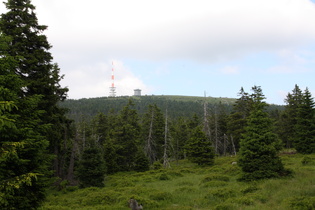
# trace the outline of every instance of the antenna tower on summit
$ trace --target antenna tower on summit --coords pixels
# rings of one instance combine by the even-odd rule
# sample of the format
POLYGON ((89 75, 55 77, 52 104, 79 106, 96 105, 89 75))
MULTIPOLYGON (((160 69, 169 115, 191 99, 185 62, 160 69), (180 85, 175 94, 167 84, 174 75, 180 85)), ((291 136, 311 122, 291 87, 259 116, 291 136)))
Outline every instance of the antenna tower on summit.
POLYGON ((116 95, 116 88, 114 84, 114 64, 112 61, 112 71, 111 80, 111 84, 109 96, 111 97, 115 97, 116 95))

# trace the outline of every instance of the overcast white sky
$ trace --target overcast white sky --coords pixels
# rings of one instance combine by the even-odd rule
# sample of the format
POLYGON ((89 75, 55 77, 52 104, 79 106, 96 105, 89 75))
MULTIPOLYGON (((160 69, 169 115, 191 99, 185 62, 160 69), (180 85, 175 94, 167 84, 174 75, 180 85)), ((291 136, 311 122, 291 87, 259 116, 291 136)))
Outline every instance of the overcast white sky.
MULTIPOLYGON (((205 90, 208 96, 237 98, 238 91, 242 86, 248 93, 253 85, 260 85, 269 103, 283 104, 284 97, 298 84, 303 91, 307 86, 315 97, 315 3, 309 0, 131 0, 33 0, 39 22, 49 27, 45 33, 53 47, 51 51, 55 62, 59 64, 61 72, 65 77, 61 84, 69 87, 69 98, 84 98, 108 96, 111 83, 111 68, 114 61, 115 77, 115 85, 117 89, 117 95, 133 95, 133 89, 142 88, 142 94, 203 96, 205 90)), ((1 13, 5 12, 4 5, 0 5, 1 13)))

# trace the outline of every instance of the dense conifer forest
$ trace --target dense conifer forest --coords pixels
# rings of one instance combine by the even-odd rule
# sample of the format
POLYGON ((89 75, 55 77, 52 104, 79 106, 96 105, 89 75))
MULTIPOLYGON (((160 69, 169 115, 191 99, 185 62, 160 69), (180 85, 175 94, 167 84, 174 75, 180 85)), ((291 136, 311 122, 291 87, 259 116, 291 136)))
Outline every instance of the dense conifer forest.
MULTIPOLYGON (((195 114, 201 118, 204 114, 204 104, 207 103, 207 110, 213 110, 220 106, 224 108, 229 114, 232 110, 236 99, 232 98, 196 97, 198 96, 181 96, 159 95, 153 95, 151 96, 146 95, 142 96, 134 96, 112 97, 88 98, 78 99, 68 99, 59 104, 62 107, 68 109, 67 116, 75 121, 79 121, 83 118, 90 119, 98 113, 107 113, 112 112, 116 113, 120 110, 127 104, 130 98, 135 104, 135 108, 140 116, 142 116, 149 105, 155 104, 163 111, 168 110, 169 117, 173 119, 180 117, 191 117, 195 114)), ((285 106, 275 105, 273 104, 266 108, 269 111, 283 110, 285 106)))
POLYGON ((9 12, 1 14, 0 29, 0 204, 0 209, 128 209, 127 203, 130 198, 137 200, 149 209, 226 209, 275 208, 279 204, 279 209, 315 209, 314 173, 315 169, 315 117, 314 99, 308 89, 302 90, 296 84, 287 95, 284 106, 268 105, 261 86, 253 86, 251 90, 234 90, 239 93, 237 99, 187 96, 152 96, 108 97, 72 100, 66 98, 68 89, 59 84, 63 77, 58 66, 49 51, 51 47, 43 33, 47 27, 39 24, 31 0, 8 0, 5 4, 9 12))

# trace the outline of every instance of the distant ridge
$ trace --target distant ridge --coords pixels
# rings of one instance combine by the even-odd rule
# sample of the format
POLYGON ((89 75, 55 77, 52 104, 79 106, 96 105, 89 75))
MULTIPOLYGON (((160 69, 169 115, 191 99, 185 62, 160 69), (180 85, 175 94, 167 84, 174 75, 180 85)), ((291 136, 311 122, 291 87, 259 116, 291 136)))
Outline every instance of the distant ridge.
MULTIPOLYGON (((187 117, 191 117, 195 114, 200 117, 203 117, 204 103, 207 102, 207 107, 210 112, 216 109, 220 106, 221 108, 223 107, 227 114, 231 112, 234 104, 237 99, 221 97, 212 97, 192 96, 170 95, 145 95, 141 96, 129 96, 107 97, 88 98, 76 99, 67 99, 59 105, 69 110, 68 116, 76 121, 89 120, 99 113, 101 112, 107 114, 111 112, 118 113, 128 102, 131 99, 135 105, 134 107, 137 111, 140 117, 146 112, 148 106, 155 104, 162 110, 163 114, 167 108, 168 114, 170 118, 187 117)), ((271 104, 270 109, 278 108, 282 106, 272 105, 271 104)))
POLYGON ((127 104, 130 99, 134 102, 135 108, 138 112, 140 116, 146 112, 148 105, 152 104, 156 104, 163 112, 168 108, 168 113, 171 118, 184 117, 190 117, 196 114, 201 117, 203 114, 203 105, 206 100, 209 109, 212 109, 219 104, 226 107, 227 110, 230 111, 236 99, 228 98, 222 98, 194 96, 168 95, 144 95, 140 96, 129 96, 107 97, 88 98, 76 99, 67 99, 59 105, 70 110, 69 111, 68 116, 76 121, 80 121, 83 118, 90 119, 100 112, 107 114, 111 111, 118 112, 127 104))

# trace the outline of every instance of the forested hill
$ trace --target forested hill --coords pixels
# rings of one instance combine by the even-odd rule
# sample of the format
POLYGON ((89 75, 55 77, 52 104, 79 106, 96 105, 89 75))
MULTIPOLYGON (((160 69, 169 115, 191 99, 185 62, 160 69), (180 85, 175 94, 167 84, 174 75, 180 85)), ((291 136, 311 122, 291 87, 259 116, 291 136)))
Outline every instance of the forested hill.
MULTIPOLYGON (((105 114, 112 112, 117 113, 129 102, 127 101, 131 99, 135 105, 139 115, 142 115, 147 109, 148 105, 155 104, 164 112, 168 109, 168 115, 170 118, 185 117, 192 117, 195 113, 199 116, 203 116, 204 106, 204 102, 207 102, 207 107, 210 111, 215 109, 215 107, 223 106, 227 112, 231 111, 234 103, 237 99, 229 98, 200 97, 194 96, 179 96, 159 95, 145 96, 134 96, 112 97, 87 98, 79 99, 70 99, 66 100, 60 104, 61 106, 69 109, 68 115, 72 119, 79 121, 83 118, 90 119, 97 114, 101 112, 105 114)), ((276 108, 279 106, 273 106, 270 108, 276 108)))
POLYGON ((107 114, 107 113, 112 112, 116 113, 120 111, 128 102, 131 99, 135 105, 135 107, 140 115, 142 115, 150 104, 156 104, 164 113, 167 108, 169 117, 174 118, 183 116, 184 117, 190 117, 194 115, 194 113, 201 116, 203 113, 204 108, 203 104, 206 101, 210 109, 217 105, 221 104, 229 109, 231 109, 236 99, 226 98, 200 97, 190 96, 179 96, 157 95, 151 96, 134 96, 112 97, 86 98, 74 100, 75 99, 68 99, 61 103, 61 106, 70 109, 68 114, 71 119, 78 120, 82 117, 89 118, 94 116, 100 112, 107 114))

